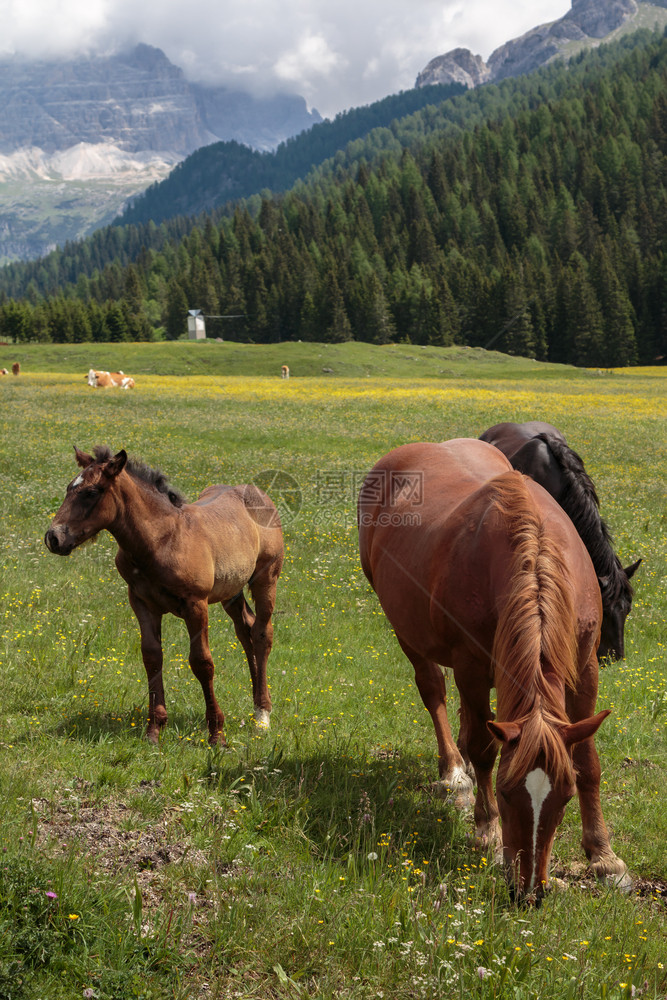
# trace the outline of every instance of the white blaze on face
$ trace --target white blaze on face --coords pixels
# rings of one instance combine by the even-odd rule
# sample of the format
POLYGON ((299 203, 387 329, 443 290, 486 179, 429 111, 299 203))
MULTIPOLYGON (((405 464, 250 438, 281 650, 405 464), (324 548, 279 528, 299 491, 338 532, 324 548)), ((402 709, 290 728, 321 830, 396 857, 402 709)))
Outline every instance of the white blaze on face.
POLYGON ((525 786, 530 798, 533 814, 533 860, 531 884, 527 892, 533 891, 536 872, 536 860, 537 840, 539 823, 542 807, 552 788, 549 778, 541 768, 537 768, 526 775, 525 786))
POLYGON ((82 484, 83 480, 83 475, 79 474, 75 480, 73 480, 72 485, 73 487, 77 487, 82 484))

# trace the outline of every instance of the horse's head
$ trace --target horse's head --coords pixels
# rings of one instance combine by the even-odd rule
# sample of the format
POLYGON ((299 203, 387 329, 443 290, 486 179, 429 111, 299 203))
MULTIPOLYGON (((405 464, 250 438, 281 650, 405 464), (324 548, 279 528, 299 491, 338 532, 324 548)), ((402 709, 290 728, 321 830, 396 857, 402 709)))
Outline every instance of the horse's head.
POLYGON ((554 725, 543 722, 538 708, 534 715, 540 715, 541 726, 550 725, 552 746, 546 750, 541 739, 532 747, 537 719, 532 715, 520 721, 503 723, 491 722, 487 724, 490 731, 502 745, 496 785, 497 796, 502 825, 503 856, 511 892, 516 899, 534 898, 538 906, 548 885, 550 857, 555 834, 564 814, 565 807, 576 791, 575 774, 571 759, 571 749, 574 744, 592 737, 608 714, 608 710, 576 723, 554 725))
POLYGON ((116 502, 113 495, 113 484, 125 466, 128 456, 123 449, 112 457, 99 460, 75 448, 76 461, 82 470, 68 486, 65 498, 45 535, 45 544, 52 553, 68 556, 73 549, 111 524, 116 512, 116 502))
POLYGON ((616 660, 624 658, 624 630, 626 620, 631 608, 633 590, 629 582, 643 560, 641 558, 624 569, 617 560, 618 571, 613 579, 609 577, 600 577, 599 581, 603 598, 603 612, 600 641, 598 649, 598 658, 601 660, 607 657, 616 660))

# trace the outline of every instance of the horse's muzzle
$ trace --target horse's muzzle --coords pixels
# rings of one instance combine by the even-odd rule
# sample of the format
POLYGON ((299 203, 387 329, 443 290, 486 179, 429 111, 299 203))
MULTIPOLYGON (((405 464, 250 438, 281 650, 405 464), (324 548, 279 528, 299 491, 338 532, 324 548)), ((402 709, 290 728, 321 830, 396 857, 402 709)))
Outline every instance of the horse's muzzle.
POLYGON ((62 538, 57 530, 53 528, 49 528, 44 537, 45 543, 50 552, 60 555, 65 556, 69 555, 73 549, 74 545, 71 540, 62 538))

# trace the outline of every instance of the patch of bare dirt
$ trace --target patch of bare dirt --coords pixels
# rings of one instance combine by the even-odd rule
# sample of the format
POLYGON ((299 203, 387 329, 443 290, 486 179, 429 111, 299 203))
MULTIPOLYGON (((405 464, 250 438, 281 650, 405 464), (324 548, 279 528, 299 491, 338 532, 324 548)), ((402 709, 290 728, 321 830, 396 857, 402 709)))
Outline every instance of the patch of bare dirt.
MULTIPOLYGON (((87 856, 94 864, 96 871, 115 877, 128 872, 136 879, 142 894, 145 909, 156 909, 163 897, 161 875, 166 866, 187 862, 189 867, 210 868, 211 860, 207 854, 179 838, 176 820, 178 809, 169 810, 159 819, 153 820, 148 824, 138 819, 136 812, 121 801, 108 800, 102 803, 86 798, 84 793, 80 798, 66 800, 59 804, 43 799, 34 799, 31 804, 38 819, 37 840, 51 852, 66 854, 74 848, 87 856)), ((224 865, 225 874, 232 875, 231 865, 224 865)), ((200 897, 199 906, 204 902, 200 897)))
MULTIPOLYGON (((602 887, 590 869, 585 862, 576 862, 566 866, 554 868, 551 879, 555 889, 579 888, 594 892, 601 891, 602 887)), ((631 873, 632 882, 631 895, 643 898, 650 902, 656 903, 660 908, 667 908, 667 880, 660 878, 640 878, 631 873)))

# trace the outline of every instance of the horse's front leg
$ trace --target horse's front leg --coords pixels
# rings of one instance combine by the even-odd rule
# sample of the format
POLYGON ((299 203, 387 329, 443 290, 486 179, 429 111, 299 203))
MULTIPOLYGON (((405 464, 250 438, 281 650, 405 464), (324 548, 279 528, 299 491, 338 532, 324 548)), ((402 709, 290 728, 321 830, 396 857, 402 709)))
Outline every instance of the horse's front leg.
POLYGON ((474 770, 477 787, 474 811, 475 829, 475 838, 479 847, 492 853, 496 861, 502 861, 502 835, 499 820, 499 812, 493 788, 493 770, 497 754, 497 746, 486 725, 487 721, 493 718, 489 705, 488 694, 484 697, 479 690, 472 689, 468 694, 472 696, 472 702, 469 701, 465 691, 461 691, 461 705, 460 714, 461 724, 458 744, 464 757, 468 757, 474 770))
MULTIPOLYGON (((576 772, 576 783, 582 823, 582 845, 594 874, 600 880, 614 884, 626 891, 631 890, 632 882, 625 863, 613 851, 601 808, 600 793, 601 767, 593 736, 572 745, 573 761, 576 772)), ((581 673, 578 693, 567 695, 567 714, 574 722, 591 717, 596 710, 598 666, 596 651, 591 650, 581 673)))
POLYGON ((582 846, 589 861, 590 866, 597 879, 616 885, 626 891, 630 891, 632 883, 625 864, 612 849, 609 834, 603 816, 600 798, 600 784, 601 772, 597 750, 592 737, 575 745, 573 749, 573 760, 576 771, 576 782, 582 822, 582 846))
POLYGON ((190 638, 190 647, 189 662, 191 670, 202 686, 206 708, 206 717, 209 733, 209 742, 213 745, 219 742, 225 746, 223 731, 224 716, 215 697, 213 686, 214 666, 208 642, 208 605, 206 600, 191 603, 183 615, 190 638))
POLYGON ((147 676, 149 703, 146 736, 152 743, 157 743, 160 732, 167 722, 167 713, 164 694, 162 670, 163 666, 163 655, 161 637, 162 615, 152 611, 129 587, 129 601, 140 626, 142 656, 147 676))
POLYGON ((474 799, 472 790, 473 786, 464 761, 454 742, 447 714, 445 678, 440 666, 418 654, 397 636, 402 649, 414 667, 416 683, 422 700, 430 715, 434 726, 438 747, 439 781, 432 785, 432 790, 438 797, 452 801, 456 808, 463 810, 472 806, 474 799))

